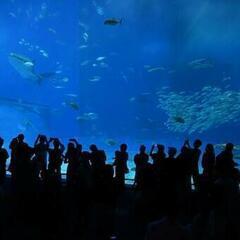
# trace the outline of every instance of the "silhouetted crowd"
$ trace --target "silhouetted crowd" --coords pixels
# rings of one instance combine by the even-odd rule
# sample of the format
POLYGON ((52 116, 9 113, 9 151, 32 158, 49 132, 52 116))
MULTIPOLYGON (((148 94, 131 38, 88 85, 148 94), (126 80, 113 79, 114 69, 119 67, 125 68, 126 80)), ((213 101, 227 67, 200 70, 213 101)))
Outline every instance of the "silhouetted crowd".
POLYGON ((119 150, 115 150, 115 156, 111 165, 107 161, 107 156, 104 150, 99 149, 95 144, 90 145, 89 150, 84 152, 82 145, 75 139, 70 139, 66 149, 63 143, 57 138, 48 138, 42 134, 38 136, 32 148, 24 140, 24 135, 20 134, 10 142, 10 156, 4 146, 4 140, 0 137, 0 213, 0 239, 13 239, 17 237, 27 239, 134 239, 157 240, 232 240, 240 239, 240 221, 239 190, 240 174, 233 156, 234 145, 230 143, 226 144, 225 149, 216 156, 213 144, 207 144, 203 153, 201 152, 202 142, 198 138, 191 146, 188 140, 184 142, 179 154, 175 147, 170 147, 166 150, 164 145, 159 144, 153 145, 148 153, 145 146, 141 145, 138 153, 134 156, 135 170, 135 179, 132 185, 125 184, 125 175, 129 172, 128 163, 129 157, 127 144, 121 144, 119 150), (61 168, 63 163, 67 164, 66 182, 62 177, 61 168), (6 176, 7 171, 11 172, 11 177, 6 176), (201 163, 203 172, 198 169, 201 163), (8 169, 6 163, 10 157, 8 169))

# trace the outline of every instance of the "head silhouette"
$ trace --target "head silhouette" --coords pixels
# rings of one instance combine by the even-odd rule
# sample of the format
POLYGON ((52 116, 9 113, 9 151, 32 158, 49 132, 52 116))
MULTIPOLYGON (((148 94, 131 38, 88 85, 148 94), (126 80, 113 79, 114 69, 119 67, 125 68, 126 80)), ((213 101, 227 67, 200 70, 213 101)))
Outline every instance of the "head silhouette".
POLYGON ((140 153, 145 153, 146 149, 146 146, 145 145, 141 145, 139 151, 140 149, 140 153))
POLYGON ((206 152, 210 153, 214 153, 214 146, 211 144, 207 144, 206 147, 206 152))
POLYGON ((183 154, 187 154, 189 151, 189 149, 185 146, 184 145, 181 149, 181 153, 183 154))
POLYGON ((122 152, 126 152, 127 150, 127 144, 122 144, 120 145, 120 149, 122 152))
POLYGON ((175 156, 177 152, 177 149, 174 147, 169 147, 168 150, 168 154, 170 158, 176 157, 175 156))
POLYGON ((91 144, 89 148, 92 152, 99 150, 98 149, 96 145, 95 144, 91 144))
POLYGON ((57 139, 55 138, 53 142, 53 145, 55 149, 58 149, 60 145, 60 143, 59 139, 57 139))
POLYGON ((24 137, 25 139, 24 134, 19 134, 17 137, 19 143, 23 143, 24 141, 24 137))
POLYGON ((193 146, 194 144, 194 148, 200 148, 202 144, 202 141, 199 139, 197 139, 195 140, 193 146))
POLYGON ((165 148, 164 145, 160 144, 157 144, 158 153, 159 152, 164 152, 165 148))
POLYGON ((69 141, 67 150, 70 151, 74 150, 75 148, 75 147, 74 143, 70 142, 69 141))
POLYGON ((4 143, 4 139, 0 137, 0 147, 1 149, 4 143))
POLYGON ((227 151, 232 152, 234 148, 234 144, 232 143, 227 143, 225 149, 227 151))
POLYGON ((47 139, 45 135, 41 135, 39 138, 39 142, 42 144, 45 143, 45 142, 47 139))

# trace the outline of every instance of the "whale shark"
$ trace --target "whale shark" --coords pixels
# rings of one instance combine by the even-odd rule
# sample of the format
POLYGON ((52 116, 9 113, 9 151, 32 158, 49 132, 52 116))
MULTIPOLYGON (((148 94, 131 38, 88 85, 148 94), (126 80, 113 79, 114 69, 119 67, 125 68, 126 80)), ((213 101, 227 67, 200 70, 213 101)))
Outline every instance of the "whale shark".
POLYGON ((28 102, 21 99, 17 99, 5 97, 0 96, 0 106, 5 106, 10 108, 15 109, 22 112, 29 112, 34 113, 40 115, 44 113, 50 113, 51 111, 50 107, 49 106, 36 103, 28 102))
POLYGON ((9 62, 13 67, 20 75, 22 78, 27 79, 35 83, 41 84, 41 83, 44 79, 48 79, 53 77, 56 73, 54 73, 56 72, 39 74, 35 72, 35 62, 31 59, 25 56, 18 54, 14 53, 10 53, 8 58, 9 62))

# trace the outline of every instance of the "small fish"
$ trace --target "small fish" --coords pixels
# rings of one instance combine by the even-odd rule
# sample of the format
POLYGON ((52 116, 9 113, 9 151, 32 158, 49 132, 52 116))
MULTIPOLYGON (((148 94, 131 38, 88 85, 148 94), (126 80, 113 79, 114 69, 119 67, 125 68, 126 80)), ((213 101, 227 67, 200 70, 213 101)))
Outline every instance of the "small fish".
POLYGON ((86 43, 88 40, 89 36, 87 32, 83 33, 83 38, 85 41, 86 43))
POLYGON ((230 81, 232 79, 229 75, 228 77, 224 77, 222 80, 223 82, 228 81, 230 81))
POLYGON ((99 15, 102 16, 104 15, 104 11, 102 7, 98 7, 96 10, 99 15))
POLYGON ((95 76, 92 78, 88 80, 91 82, 97 82, 101 80, 101 77, 99 76, 95 76))
POLYGON ((73 94, 71 93, 69 94, 65 94, 65 96, 72 97, 76 98, 77 97, 79 96, 77 94, 73 94))
POLYGON ((116 146, 117 145, 117 141, 116 141, 113 139, 108 139, 104 142, 109 146, 116 146))
POLYGON ((81 109, 80 108, 79 104, 73 101, 67 103, 72 109, 77 111, 77 110, 81 109))
POLYGON ((14 18, 17 18, 16 14, 15 14, 12 12, 10 12, 9 15, 10 16, 14 18))
POLYGON ((103 56, 96 58, 96 61, 102 61, 107 58, 103 56))
POLYGON ((188 66, 192 68, 193 69, 202 69, 211 68, 215 66, 213 64, 209 59, 205 58, 200 58, 202 59, 197 59, 192 61, 188 63, 188 66))
POLYGON ((122 19, 110 18, 111 19, 107 19, 104 21, 104 25, 114 26, 117 25, 121 25, 122 23, 122 19))
POLYGON ((64 83, 69 82, 69 78, 66 77, 62 79, 62 82, 66 82, 64 83))
POLYGON ((149 68, 146 70, 150 73, 151 72, 160 71, 164 71, 165 69, 166 68, 159 66, 161 67, 157 67, 149 68))
POLYGON ((48 58, 48 53, 44 50, 40 49, 42 50, 39 50, 40 54, 45 57, 48 58))
POLYGON ((88 121, 92 121, 98 119, 98 115, 95 113, 90 112, 88 113, 84 113, 83 115, 76 117, 76 120, 80 122, 88 121))
POLYGON ((184 118, 180 116, 177 116, 173 117, 174 121, 178 123, 184 124, 185 122, 184 118))
POLYGON ((101 62, 100 65, 101 68, 108 68, 110 66, 104 62, 101 62))
POLYGON ((56 34, 57 33, 55 29, 51 28, 48 28, 48 31, 54 34, 56 34))
POLYGON ((81 64, 81 66, 85 66, 89 64, 90 61, 88 60, 84 60, 86 61, 81 62, 80 66, 81 64))
POLYGON ((63 89, 65 87, 63 86, 54 86, 54 88, 59 89, 63 89))
POLYGON ((79 49, 83 49, 88 48, 88 45, 81 45, 77 48, 79 49))

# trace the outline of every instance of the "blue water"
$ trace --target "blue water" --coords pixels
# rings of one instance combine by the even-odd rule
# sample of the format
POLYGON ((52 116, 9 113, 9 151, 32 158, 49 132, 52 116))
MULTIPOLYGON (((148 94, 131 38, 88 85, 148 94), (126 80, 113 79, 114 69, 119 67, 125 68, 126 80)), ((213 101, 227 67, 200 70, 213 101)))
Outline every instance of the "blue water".
POLYGON ((240 45, 239 41, 240 3, 236 1, 230 3, 226 0, 204 0, 200 1, 182 0, 169 1, 153 0, 131 0, 125 1, 101 0, 45 0, 1 0, 0 5, 0 80, 0 134, 8 141, 20 132, 25 133, 27 141, 32 143, 39 132, 51 136, 58 136, 66 143, 69 138, 76 137, 87 149, 89 144, 94 142, 109 152, 109 162, 117 145, 123 142, 129 143, 129 150, 133 155, 137 150, 139 143, 146 143, 149 148, 152 143, 163 143, 169 146, 180 146, 183 139, 200 137, 204 142, 223 143, 230 141, 239 144, 240 96, 240 68, 239 63, 240 45), (48 79, 42 80, 40 84, 24 77, 10 64, 8 56, 12 53, 29 58, 34 66, 34 73, 38 76, 43 73, 56 73, 48 79), (114 26, 104 25, 104 21, 113 18, 122 22, 114 26), (159 107, 159 98, 163 99, 163 96, 170 98, 159 107), (114 141, 116 146, 109 146, 109 140, 114 141), (30 109, 20 108, 27 103, 30 109), (44 111, 38 109, 44 106, 44 111), (180 102, 185 101, 186 106, 180 102))

